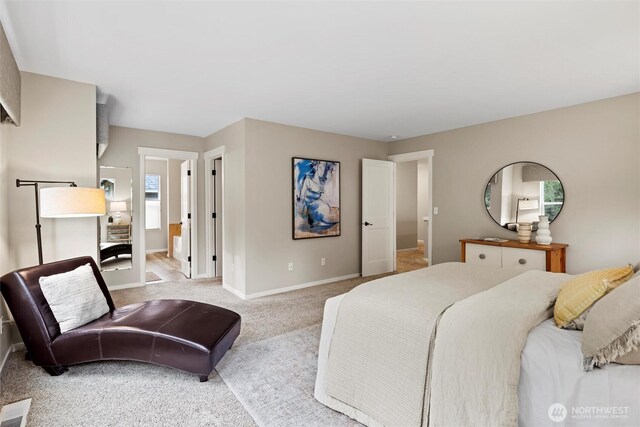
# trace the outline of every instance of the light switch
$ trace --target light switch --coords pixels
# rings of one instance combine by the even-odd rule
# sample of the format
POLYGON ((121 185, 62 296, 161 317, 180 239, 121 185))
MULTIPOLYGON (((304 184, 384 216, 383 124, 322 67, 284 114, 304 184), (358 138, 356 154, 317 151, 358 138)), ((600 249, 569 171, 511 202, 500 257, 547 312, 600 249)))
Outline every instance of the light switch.
POLYGON ((439 208, 438 207, 434 207, 433 210, 433 214, 436 215, 438 214, 439 210, 439 208))

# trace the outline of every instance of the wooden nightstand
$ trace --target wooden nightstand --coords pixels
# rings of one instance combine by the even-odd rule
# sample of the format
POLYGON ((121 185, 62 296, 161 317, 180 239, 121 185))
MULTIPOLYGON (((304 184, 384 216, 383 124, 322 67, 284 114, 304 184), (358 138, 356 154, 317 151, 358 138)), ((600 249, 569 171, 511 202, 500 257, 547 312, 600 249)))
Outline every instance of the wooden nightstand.
POLYGON ((509 268, 520 269, 524 271, 535 269, 544 271, 566 273, 566 248, 570 245, 559 243, 553 243, 549 245, 540 245, 536 243, 523 244, 516 240, 509 240, 505 242, 496 242, 472 239, 461 239, 461 261, 470 263, 488 265, 503 268, 509 268))

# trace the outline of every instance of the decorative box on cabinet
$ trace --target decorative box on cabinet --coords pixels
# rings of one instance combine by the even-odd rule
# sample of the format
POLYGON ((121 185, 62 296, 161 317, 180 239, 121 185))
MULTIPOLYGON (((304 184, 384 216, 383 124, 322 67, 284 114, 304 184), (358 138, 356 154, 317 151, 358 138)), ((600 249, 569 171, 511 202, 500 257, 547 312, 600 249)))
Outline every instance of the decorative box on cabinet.
POLYGON ((523 244, 516 240, 509 240, 505 242, 496 242, 472 239, 461 239, 461 261, 463 262, 486 265, 501 268, 516 268, 524 271, 532 269, 564 273, 566 272, 566 252, 567 244, 555 243, 548 245, 541 245, 534 243, 523 244))

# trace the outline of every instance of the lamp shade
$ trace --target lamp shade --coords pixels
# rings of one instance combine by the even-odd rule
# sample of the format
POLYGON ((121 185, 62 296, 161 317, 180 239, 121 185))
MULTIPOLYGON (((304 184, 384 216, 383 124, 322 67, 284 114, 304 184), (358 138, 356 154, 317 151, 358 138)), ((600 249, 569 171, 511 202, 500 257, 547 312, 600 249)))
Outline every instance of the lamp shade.
POLYGON ((40 216, 46 218, 66 218, 98 216, 105 215, 106 211, 106 204, 104 190, 96 188, 70 187, 53 187, 40 189, 40 216))
POLYGON ((127 210, 126 202, 124 201, 115 201, 110 203, 110 212, 122 212, 127 210))
POLYGON ((535 200, 523 199, 519 201, 519 209, 522 210, 527 210, 538 209, 539 207, 538 200, 534 199, 535 200))

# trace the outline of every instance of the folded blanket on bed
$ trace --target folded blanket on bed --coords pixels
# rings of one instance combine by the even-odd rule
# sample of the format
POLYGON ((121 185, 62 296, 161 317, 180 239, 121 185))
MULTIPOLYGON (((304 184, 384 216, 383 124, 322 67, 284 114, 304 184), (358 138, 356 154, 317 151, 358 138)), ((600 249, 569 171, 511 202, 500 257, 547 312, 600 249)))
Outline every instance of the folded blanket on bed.
POLYGON ((346 294, 340 307, 331 345, 327 370, 329 396, 368 415, 367 420, 359 420, 370 424, 418 426, 423 425, 423 410, 428 407, 428 380, 427 375, 432 337, 437 320, 447 307, 469 296, 486 290, 515 276, 520 272, 461 263, 446 263, 404 274, 391 276, 361 285, 346 294))
POLYGON ((528 271, 490 289, 472 296, 451 306, 440 319, 432 355, 431 376, 431 394, 428 426, 432 427, 447 426, 518 426, 518 388, 521 354, 530 330, 552 315, 553 304, 561 286, 569 276, 538 271, 528 271))

